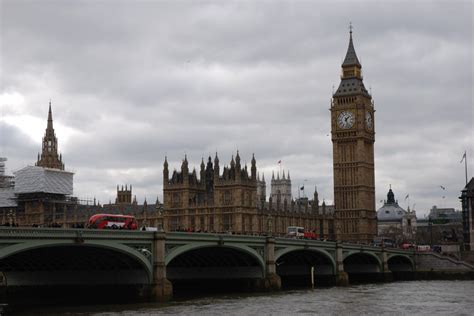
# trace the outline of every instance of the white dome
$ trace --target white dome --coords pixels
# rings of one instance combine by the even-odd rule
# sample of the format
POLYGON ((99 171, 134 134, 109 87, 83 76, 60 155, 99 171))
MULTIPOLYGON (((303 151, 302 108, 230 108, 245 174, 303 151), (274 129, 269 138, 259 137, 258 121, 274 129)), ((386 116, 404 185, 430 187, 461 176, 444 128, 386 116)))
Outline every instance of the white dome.
POLYGON ((380 221, 396 221, 402 219, 402 217, 406 215, 407 212, 399 206, 395 198, 393 191, 390 189, 387 195, 387 200, 381 208, 377 210, 377 219, 380 221))

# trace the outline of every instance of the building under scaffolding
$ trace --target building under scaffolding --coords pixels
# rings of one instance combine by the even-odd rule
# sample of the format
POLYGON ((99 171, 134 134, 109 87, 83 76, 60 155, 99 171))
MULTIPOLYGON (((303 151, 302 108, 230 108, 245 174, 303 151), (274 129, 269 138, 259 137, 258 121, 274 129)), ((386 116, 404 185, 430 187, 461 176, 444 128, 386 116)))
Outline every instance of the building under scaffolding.
POLYGON ((9 188, 13 188, 14 186, 14 178, 13 176, 9 176, 5 174, 5 163, 7 160, 7 158, 1 157, 0 158, 0 189, 9 188))
POLYGON ((17 204, 16 215, 16 221, 21 225, 40 225, 51 226, 55 224, 58 219, 62 219, 63 216, 68 209, 73 209, 78 202, 72 197, 73 191, 73 173, 71 172, 62 170, 35 166, 28 166, 15 172, 15 183, 14 192, 17 204))
POLYGON ((10 225, 15 222, 15 212, 17 205, 14 192, 14 177, 5 174, 5 163, 8 159, 0 156, 0 218, 1 224, 8 224, 10 225))

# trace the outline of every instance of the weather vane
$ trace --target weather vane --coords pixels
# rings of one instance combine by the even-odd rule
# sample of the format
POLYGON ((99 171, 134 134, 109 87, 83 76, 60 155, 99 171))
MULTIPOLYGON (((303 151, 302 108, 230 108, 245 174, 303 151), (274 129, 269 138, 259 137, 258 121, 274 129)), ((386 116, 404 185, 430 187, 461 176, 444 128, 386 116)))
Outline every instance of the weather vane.
POLYGON ((350 33, 352 33, 353 25, 352 27, 352 22, 350 22, 349 27, 350 33))

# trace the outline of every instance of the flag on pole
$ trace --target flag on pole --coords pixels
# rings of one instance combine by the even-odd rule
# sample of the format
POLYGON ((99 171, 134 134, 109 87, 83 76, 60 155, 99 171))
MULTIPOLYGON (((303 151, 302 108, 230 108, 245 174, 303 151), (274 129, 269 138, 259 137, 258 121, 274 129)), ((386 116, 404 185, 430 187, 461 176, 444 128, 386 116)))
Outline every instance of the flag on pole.
POLYGON ((465 151, 462 157, 462 160, 460 162, 461 164, 464 160, 465 158, 466 160, 466 151, 465 151))
POLYGON ((445 190, 447 189, 443 186, 440 186, 441 189, 445 190))
POLYGON ((409 194, 407 194, 405 198, 406 201, 409 197, 409 194))

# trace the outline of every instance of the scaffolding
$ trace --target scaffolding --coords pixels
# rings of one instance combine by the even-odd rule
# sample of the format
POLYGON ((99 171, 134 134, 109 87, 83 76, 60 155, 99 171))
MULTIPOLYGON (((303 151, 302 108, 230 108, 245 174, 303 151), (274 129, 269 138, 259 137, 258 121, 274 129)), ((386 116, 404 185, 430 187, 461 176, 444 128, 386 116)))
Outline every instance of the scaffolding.
POLYGON ((28 166, 15 172, 15 194, 42 193, 65 195, 73 195, 73 174, 72 172, 56 169, 33 166, 28 166))
POLYGON ((0 189, 9 188, 13 188, 14 186, 14 177, 5 175, 5 163, 7 160, 8 159, 4 157, 0 157, 0 189))

